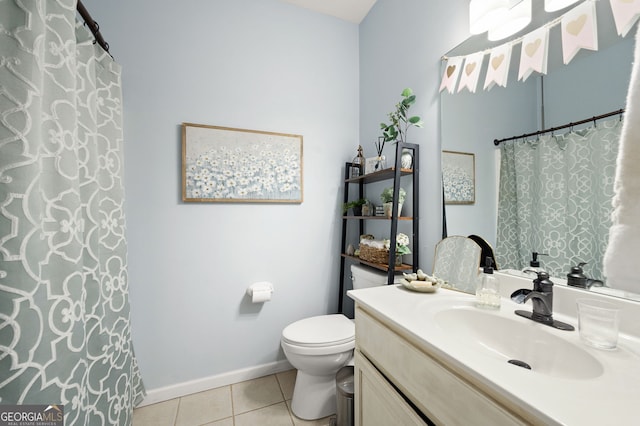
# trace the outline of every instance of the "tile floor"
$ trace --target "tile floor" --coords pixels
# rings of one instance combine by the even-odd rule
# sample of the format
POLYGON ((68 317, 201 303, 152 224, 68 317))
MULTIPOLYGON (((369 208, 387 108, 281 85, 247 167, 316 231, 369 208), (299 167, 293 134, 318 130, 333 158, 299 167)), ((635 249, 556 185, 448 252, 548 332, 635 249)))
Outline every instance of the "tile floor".
POLYGON ((289 410, 295 381, 296 370, 289 371, 214 389, 135 409, 133 416, 133 426, 198 426, 202 425, 213 426, 327 426, 331 425, 332 416, 313 421, 306 421, 298 418, 289 410))

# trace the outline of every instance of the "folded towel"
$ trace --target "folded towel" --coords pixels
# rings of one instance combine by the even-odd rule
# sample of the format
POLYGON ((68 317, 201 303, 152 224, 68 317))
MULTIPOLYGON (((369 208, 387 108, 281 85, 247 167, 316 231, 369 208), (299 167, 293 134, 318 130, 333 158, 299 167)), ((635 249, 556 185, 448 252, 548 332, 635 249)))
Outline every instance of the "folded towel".
POLYGON ((369 239, 361 239, 360 244, 360 245, 364 245, 377 249, 384 249, 386 248, 385 243, 384 241, 373 240, 369 239))
POLYGON ((626 102, 626 112, 622 130, 617 162, 614 190, 612 221, 609 236, 609 241, 603 262, 603 270, 609 286, 615 288, 640 293, 640 271, 637 266, 640 259, 640 166, 640 99, 640 26, 637 32, 633 67, 626 102))

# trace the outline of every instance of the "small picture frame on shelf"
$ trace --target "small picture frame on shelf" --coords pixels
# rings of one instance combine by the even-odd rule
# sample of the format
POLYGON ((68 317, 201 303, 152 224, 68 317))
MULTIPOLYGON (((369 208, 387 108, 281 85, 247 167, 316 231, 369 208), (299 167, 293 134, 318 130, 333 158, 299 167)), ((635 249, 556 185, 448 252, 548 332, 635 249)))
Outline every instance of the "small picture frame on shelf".
POLYGON ((370 157, 365 159, 365 175, 382 170, 386 168, 386 156, 379 157, 375 157, 370 157))

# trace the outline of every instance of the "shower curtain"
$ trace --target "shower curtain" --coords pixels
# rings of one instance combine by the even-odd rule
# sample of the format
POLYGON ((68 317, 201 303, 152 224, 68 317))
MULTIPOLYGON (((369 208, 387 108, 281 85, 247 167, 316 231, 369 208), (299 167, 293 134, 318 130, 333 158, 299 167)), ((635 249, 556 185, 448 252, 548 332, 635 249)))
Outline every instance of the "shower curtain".
POLYGON ((64 404, 65 425, 131 425, 133 407, 145 394, 133 350, 129 310, 124 206, 122 109, 120 66, 93 41, 90 33, 76 21, 76 2, 72 0, 0 0, 0 404, 64 404))
POLYGON ((593 127, 556 136, 547 134, 537 140, 525 141, 510 141, 500 145, 501 155, 496 252, 497 259, 502 269, 522 269, 529 266, 532 252, 545 253, 540 259, 542 268, 553 276, 565 278, 571 267, 581 262, 588 262, 584 272, 588 277, 603 280, 602 261, 607 244, 612 210, 613 185, 622 121, 618 118, 596 123, 593 127))

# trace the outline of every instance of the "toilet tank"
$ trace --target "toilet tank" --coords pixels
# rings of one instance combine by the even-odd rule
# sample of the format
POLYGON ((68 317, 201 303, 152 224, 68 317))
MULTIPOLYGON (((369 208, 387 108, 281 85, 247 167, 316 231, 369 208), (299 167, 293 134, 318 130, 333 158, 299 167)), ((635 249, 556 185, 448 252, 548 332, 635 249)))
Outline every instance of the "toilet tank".
POLYGON ((353 285, 353 290, 385 285, 387 284, 387 274, 383 272, 373 270, 373 269, 353 264, 355 265, 351 265, 351 273, 353 285))

